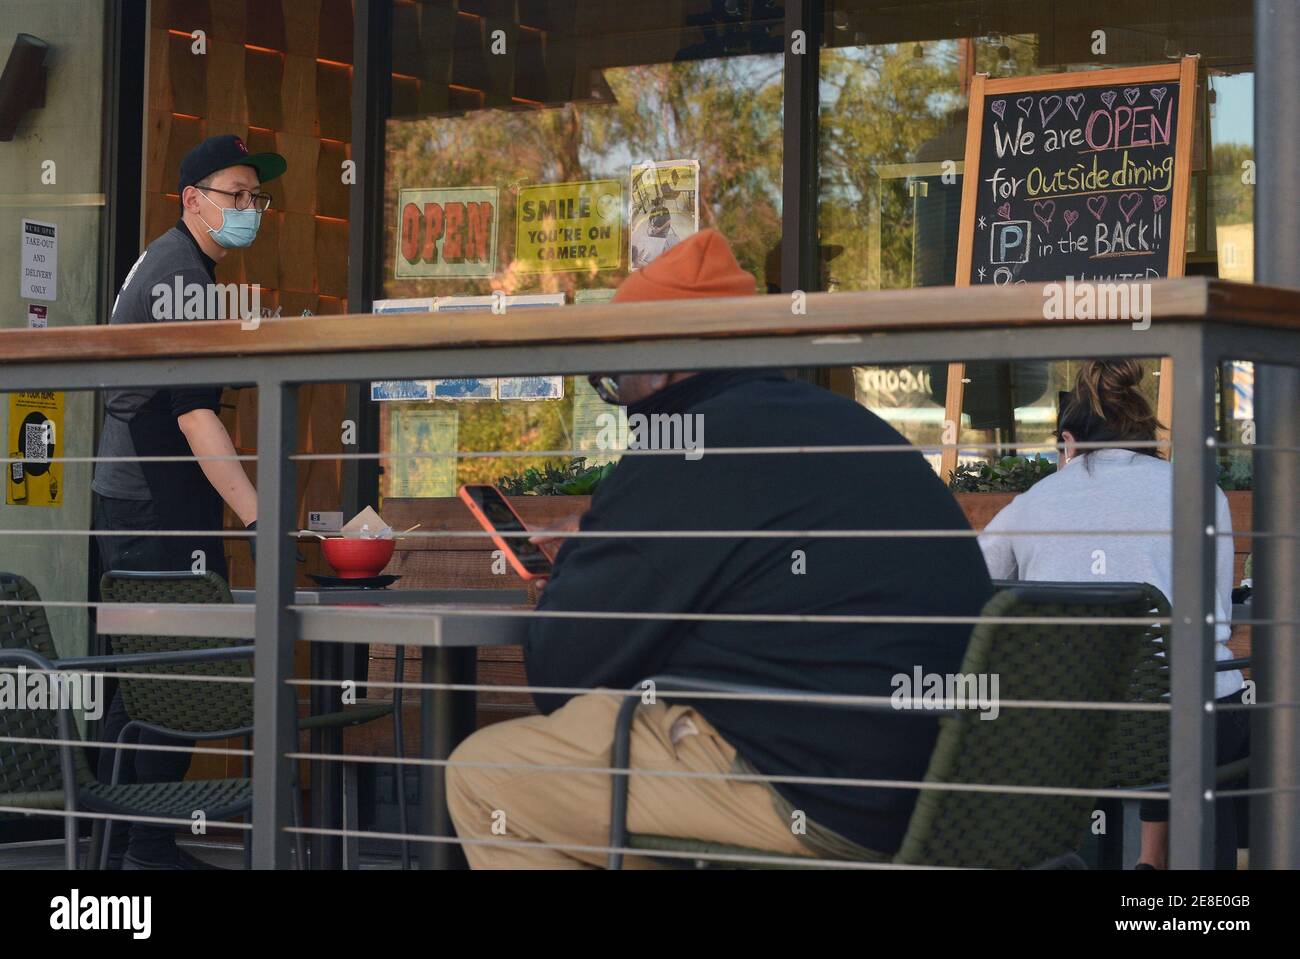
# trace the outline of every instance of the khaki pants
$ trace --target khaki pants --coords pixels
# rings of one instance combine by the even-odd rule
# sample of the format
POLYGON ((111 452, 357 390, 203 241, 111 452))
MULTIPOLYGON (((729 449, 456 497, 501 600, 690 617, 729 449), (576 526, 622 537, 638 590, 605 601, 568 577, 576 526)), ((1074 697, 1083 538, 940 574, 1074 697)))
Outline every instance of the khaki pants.
MULTIPOLYGON (((545 848, 543 843, 608 847, 612 776, 532 769, 508 769, 450 766, 447 770, 447 801, 458 835, 465 840, 508 840, 517 845, 463 845, 472 868, 591 868, 605 865, 606 852, 545 848)), ((771 791, 759 782, 635 775, 630 778, 628 824, 630 832, 714 841, 796 855, 810 854, 775 808, 771 791)), ((526 717, 489 726, 465 740, 450 758, 456 762, 505 763, 606 768, 610 765, 615 717, 623 697, 591 694, 574 698, 550 716, 526 717)), ((692 707, 659 703, 637 709, 631 732, 631 768, 638 769, 730 773, 737 753, 692 707)), ((656 864, 642 857, 627 856, 626 868, 653 868, 656 864)))

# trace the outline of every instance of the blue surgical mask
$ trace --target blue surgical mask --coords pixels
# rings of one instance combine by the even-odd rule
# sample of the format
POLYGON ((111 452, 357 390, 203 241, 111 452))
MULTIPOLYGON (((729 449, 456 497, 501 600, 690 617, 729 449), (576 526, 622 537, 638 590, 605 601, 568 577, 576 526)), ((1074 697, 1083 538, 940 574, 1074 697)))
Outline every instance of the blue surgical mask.
MULTIPOLYGON (((261 213, 255 209, 239 210, 218 207, 222 213, 222 226, 218 229, 208 228, 215 242, 224 248, 242 248, 250 246, 256 237, 260 224, 261 213)), ((207 198, 200 188, 200 195, 215 207, 214 202, 207 198)))

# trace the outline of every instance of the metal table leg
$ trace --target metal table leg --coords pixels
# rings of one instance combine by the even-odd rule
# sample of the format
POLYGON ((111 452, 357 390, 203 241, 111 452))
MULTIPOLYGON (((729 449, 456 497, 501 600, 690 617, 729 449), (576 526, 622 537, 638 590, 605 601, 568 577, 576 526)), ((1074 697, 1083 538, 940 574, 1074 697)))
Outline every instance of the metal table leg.
MULTIPOLYGON (((331 761, 314 761, 311 765, 311 823, 324 828, 341 828, 343 820, 342 791, 342 768, 340 763, 331 761)), ((312 643, 310 648, 311 676, 318 679, 341 680, 345 646, 335 643, 312 643)), ((311 836, 311 864, 314 869, 342 869, 342 841, 339 836, 311 836)), ((342 731, 340 727, 313 730, 310 734, 310 750, 314 753, 340 754, 342 750, 342 731)), ((341 711, 343 707, 338 687, 312 686, 310 696, 312 714, 341 711)))
MULTIPOLYGON (((476 697, 472 693, 422 690, 421 695, 421 758, 446 759, 460 742, 476 729, 476 697)), ((421 682, 464 684, 474 682, 476 677, 476 649, 427 647, 422 650, 421 682)), ((427 765, 420 768, 421 828, 424 835, 453 836, 454 832, 446 802, 445 767, 427 765)), ((417 852, 420 868, 449 869, 464 869, 468 866, 461 847, 450 843, 419 843, 417 852)))

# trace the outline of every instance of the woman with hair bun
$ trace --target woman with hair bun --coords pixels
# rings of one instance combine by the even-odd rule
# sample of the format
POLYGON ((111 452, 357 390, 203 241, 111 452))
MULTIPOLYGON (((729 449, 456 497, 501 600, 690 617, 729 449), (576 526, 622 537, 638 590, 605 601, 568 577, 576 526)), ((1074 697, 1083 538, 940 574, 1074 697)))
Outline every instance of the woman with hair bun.
MULTIPOLYGON (((1139 388, 1144 369, 1135 359, 1085 362, 1062 409, 1057 434, 1062 450, 1060 469, 1014 499, 986 527, 979 539, 991 577, 996 580, 1087 582, 1115 581, 1149 583, 1174 603, 1171 534, 1125 535, 1128 530, 1170 530, 1172 518, 1173 479, 1171 464, 1151 445, 1161 425, 1139 388), (1062 535, 1017 535, 1046 529, 1062 535)), ((1216 536, 1216 660, 1233 659, 1229 647, 1233 552, 1231 535, 1216 536)), ((1167 802, 1142 803, 1142 849, 1137 868, 1167 868, 1168 822, 1167 802)), ((1225 763, 1246 754, 1248 714, 1237 711, 1217 715, 1218 762, 1225 763)), ((1231 801, 1216 806, 1216 868, 1235 868, 1238 837, 1231 801)), ((1216 673, 1216 696, 1220 703, 1240 703, 1244 678, 1238 669, 1216 673)), ((1230 535, 1232 527, 1226 495, 1216 489, 1216 531, 1230 535)))

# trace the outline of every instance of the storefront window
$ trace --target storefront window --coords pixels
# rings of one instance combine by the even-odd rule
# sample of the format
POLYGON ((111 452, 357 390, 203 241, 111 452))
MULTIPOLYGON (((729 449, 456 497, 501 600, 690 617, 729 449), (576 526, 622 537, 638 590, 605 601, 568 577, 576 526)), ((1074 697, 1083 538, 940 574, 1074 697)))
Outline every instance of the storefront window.
MULTIPOLYGON (((1188 53, 1201 54, 1189 207, 1185 273, 1253 281, 1253 143, 1252 20, 1248 4, 1229 11, 1198 2, 1163 7, 1157 15, 1144 5, 1109 1, 1081 5, 1063 0, 985 3, 919 2, 902 7, 864 0, 826 0, 820 67, 820 193, 818 215, 822 242, 843 248, 834 265, 837 290, 893 289, 952 284, 955 278, 969 84, 975 72, 1010 76, 1168 63, 1188 53)), ((1048 442, 1055 425, 1058 392, 1072 386, 1077 363, 967 363, 958 442, 980 443, 1026 444, 1048 442)), ((857 368, 853 380, 855 398, 894 424, 912 442, 933 444, 941 440, 947 367, 857 368)), ((986 459, 997 453, 971 450, 962 461, 986 459)), ((1145 380, 1154 400, 1159 376, 1145 380)), ((1233 383, 1241 383, 1248 370, 1234 372, 1233 383)), ((1224 403, 1225 428, 1233 414, 1224 403)))
MULTIPOLYGON (((394 3, 393 114, 387 126, 383 309, 399 309, 411 299, 437 310, 491 309, 493 294, 506 295, 506 310, 531 309, 544 325, 547 310, 607 297, 627 273, 698 229, 716 227, 726 235, 740 264, 754 274, 756 292, 766 289, 780 256, 784 6, 776 2, 688 2, 671 5, 622 5, 569 0, 512 4, 518 17, 494 20, 486 3, 394 3)), ((381 452, 577 450, 595 460, 593 419, 604 407, 581 377, 391 383, 373 395, 404 397, 382 401, 381 452)), ((451 496, 460 482, 493 482, 542 460, 465 457, 454 469, 425 466, 426 460, 391 460, 386 466, 380 491, 387 496, 451 496)))

